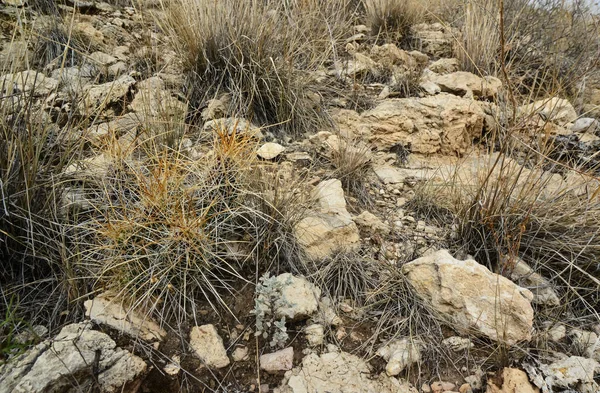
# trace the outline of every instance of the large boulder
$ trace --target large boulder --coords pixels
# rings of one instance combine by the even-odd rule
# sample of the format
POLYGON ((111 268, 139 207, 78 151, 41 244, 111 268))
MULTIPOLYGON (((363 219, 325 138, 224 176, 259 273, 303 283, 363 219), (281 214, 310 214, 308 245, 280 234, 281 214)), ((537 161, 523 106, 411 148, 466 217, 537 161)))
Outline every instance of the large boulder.
POLYGON ((293 369, 289 375, 287 373, 280 389, 280 393, 310 393, 317 392, 340 393, 346 392, 365 393, 377 392, 382 393, 417 393, 417 390, 408 383, 386 375, 382 374, 375 378, 371 377, 371 368, 367 362, 359 357, 348 353, 335 351, 320 355, 313 353, 308 355, 303 358, 301 366, 293 369))
POLYGON ((379 150, 386 150, 397 144, 410 147, 411 151, 415 153, 430 154, 437 153, 453 155, 461 155, 467 152, 472 145, 474 139, 481 136, 483 128, 485 114, 476 101, 449 94, 441 94, 422 98, 407 98, 386 100, 373 109, 366 112, 362 115, 358 127, 360 131, 370 134, 369 139, 379 150))
POLYGON ((297 241, 309 258, 318 259, 327 257, 340 250, 349 251, 358 248, 360 239, 358 229, 347 209, 341 182, 337 178, 320 182, 313 192, 313 196, 317 203, 317 207, 314 212, 301 220, 296 224, 294 231, 297 241))
POLYGON ((507 278, 493 273, 473 260, 460 261, 454 258, 445 249, 415 260, 403 266, 402 271, 419 296, 428 302, 432 308, 450 321, 457 330, 465 330, 486 336, 491 339, 511 345, 521 341, 530 341, 533 327, 533 309, 531 305, 533 295, 529 290, 519 287, 507 278))
POLYGON ((72 393, 93 391, 103 393, 133 393, 137 391, 147 370, 147 364, 140 358, 123 349, 117 347, 115 343, 107 334, 90 329, 89 323, 67 325, 53 340, 46 340, 12 361, 0 367, 0 393, 34 393, 59 392, 72 393))

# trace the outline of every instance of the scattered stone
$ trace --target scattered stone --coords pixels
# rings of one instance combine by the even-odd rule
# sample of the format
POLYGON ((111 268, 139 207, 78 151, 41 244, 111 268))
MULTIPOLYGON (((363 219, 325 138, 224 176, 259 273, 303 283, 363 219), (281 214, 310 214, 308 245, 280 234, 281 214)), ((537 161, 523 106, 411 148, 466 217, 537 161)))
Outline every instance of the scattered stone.
POLYGON ((358 226, 366 229, 373 233, 384 235, 388 235, 391 230, 389 226, 382 221, 376 216, 368 211, 363 211, 360 215, 354 217, 354 221, 358 226))
POLYGON ((569 333, 573 343, 582 354, 587 357, 595 360, 600 362, 600 340, 599 336, 595 332, 578 329, 574 329, 569 333))
POLYGON ((78 391, 97 391, 101 393, 136 392, 147 369, 146 363, 140 358, 123 349, 117 347, 114 341, 104 333, 90 329, 89 323, 66 325, 54 339, 44 341, 8 363, 0 366, 0 393, 36 393, 69 391, 69 387, 76 386, 78 391))
POLYGON ((239 135, 248 134, 259 140, 263 138, 263 135, 259 128, 244 119, 236 118, 221 118, 208 121, 203 125, 203 131, 210 132, 222 132, 227 131, 228 136, 234 133, 239 135))
POLYGON ((519 285, 530 290, 533 294, 533 303, 548 306, 556 306, 560 305, 560 300, 557 293, 552 287, 549 281, 533 270, 529 265, 519 258, 518 258, 514 264, 510 277, 514 281, 519 285))
POLYGON ((281 298, 277 301, 274 312, 277 319, 284 318, 289 321, 296 321, 308 318, 318 310, 318 303, 321 293, 320 289, 315 286, 302 277, 296 277, 289 273, 284 273, 276 277, 281 286, 281 298))
POLYGON ((414 363, 417 363, 421 361, 421 349, 420 351, 421 344, 409 338, 403 338, 403 339, 395 341, 382 347, 377 351, 377 355, 381 357, 388 362, 386 366, 386 371, 387 375, 392 376, 398 375, 401 372, 407 367, 414 363))
POLYGON ((277 143, 269 142, 262 145, 257 151, 257 155, 261 158, 266 160, 270 160, 274 159, 280 155, 284 150, 285 152, 285 147, 277 143))
POLYGON ((108 54, 98 51, 94 52, 89 55, 90 60, 98 66, 103 68, 105 70, 111 65, 116 63, 118 60, 117 58, 108 54))
POLYGON ((172 362, 168 363, 163 369, 164 370, 166 374, 173 376, 179 374, 179 373, 181 369, 180 363, 181 361, 179 356, 178 355, 174 355, 172 359, 172 362))
POLYGON ((403 393, 417 393, 417 390, 405 381, 400 381, 392 377, 382 374, 375 378, 371 377, 371 368, 367 362, 357 356, 337 350, 319 355, 312 353, 303 358, 301 366, 293 369, 288 378, 283 380, 280 393, 298 393, 321 392, 335 393, 354 392, 403 393))
POLYGON ((531 384, 527 375, 524 371, 513 368, 504 368, 502 372, 501 377, 497 380, 493 378, 488 379, 487 389, 486 393, 539 393, 539 389, 531 384))
POLYGON ((439 23, 427 24, 428 23, 413 25, 410 30, 410 34, 414 44, 411 46, 418 48, 418 50, 430 56, 437 58, 447 58, 452 56, 454 51, 453 46, 457 35, 450 26, 439 23))
POLYGON ((453 322, 457 328, 468 331, 474 331, 491 339, 512 345, 520 341, 530 341, 533 327, 533 310, 530 303, 534 295, 529 290, 519 287, 506 278, 493 273, 473 260, 460 261, 454 258, 444 249, 406 264, 401 269, 420 296, 430 303, 431 307, 453 322))
POLYGON ((556 324, 552 322, 550 322, 550 328, 547 330, 546 335, 549 340, 554 342, 558 342, 565 338, 566 336, 566 326, 560 323, 556 324))
POLYGON ((321 182, 317 185, 313 193, 313 197, 318 203, 319 209, 314 215, 310 215, 299 221, 295 226, 294 231, 297 241, 309 258, 318 259, 328 257, 338 250, 351 251, 358 248, 360 239, 358 229, 347 210, 341 182, 335 178, 321 182))
POLYGON ((465 378, 465 382, 469 384, 472 388, 473 389, 479 390, 483 388, 483 383, 482 383, 484 375, 485 375, 483 371, 479 368, 477 368, 473 374, 466 377, 465 378))
POLYGON ((125 75, 114 81, 98 85, 88 85, 84 87, 83 95, 83 103, 86 109, 97 111, 101 111, 117 105, 117 112, 124 106, 132 89, 136 82, 134 78, 128 75, 125 75))
POLYGON ((248 360, 248 355, 249 349, 245 346, 239 346, 237 347, 236 347, 232 354, 233 361, 235 362, 239 362, 243 361, 248 360))
POLYGON ((420 88, 428 94, 431 95, 435 95, 441 92, 441 90, 440 86, 435 83, 431 81, 424 81, 419 84, 420 88))
POLYGON ((447 347, 453 351, 456 352, 467 350, 474 347, 474 345, 470 339, 465 337, 456 336, 452 336, 447 338, 442 341, 442 345, 447 347))
POLYGON ((270 373, 276 373, 282 371, 287 371, 292 369, 293 363, 294 351, 292 347, 289 347, 282 350, 272 353, 261 355, 259 359, 261 369, 266 371, 270 373))
POLYGON ((142 81, 137 84, 137 91, 129 106, 133 111, 148 117, 156 118, 163 123, 169 118, 173 118, 177 121, 182 121, 187 108, 185 104, 177 99, 175 95, 165 87, 165 82, 160 78, 155 76, 142 81))
POLYGON ((307 326, 304 330, 305 335, 309 345, 312 346, 320 346, 324 344, 325 333, 324 330, 324 326, 320 324, 314 324, 307 326))
POLYGON ((597 133, 600 129, 600 123, 594 118, 578 118, 573 124, 570 128, 570 131, 574 133, 593 133, 591 134, 597 133))
POLYGON ((432 393, 442 393, 448 391, 452 391, 456 388, 455 384, 448 382, 440 381, 439 381, 432 383, 430 386, 432 393))
POLYGON ((197 355, 208 368, 222 368, 228 366, 230 362, 222 339, 219 335, 214 325, 208 324, 209 325, 196 326, 192 328, 190 335, 190 345, 197 355))
POLYGON ((462 384, 459 388, 459 392, 462 393, 473 393, 473 390, 470 384, 466 383, 464 384, 462 384))
POLYGON ((149 342, 162 341, 166 335, 166 331, 163 329, 147 315, 141 315, 134 310, 126 310, 123 306, 122 302, 109 293, 103 293, 95 298, 84 302, 84 306, 86 310, 86 316, 94 323, 112 328, 123 334, 149 342))

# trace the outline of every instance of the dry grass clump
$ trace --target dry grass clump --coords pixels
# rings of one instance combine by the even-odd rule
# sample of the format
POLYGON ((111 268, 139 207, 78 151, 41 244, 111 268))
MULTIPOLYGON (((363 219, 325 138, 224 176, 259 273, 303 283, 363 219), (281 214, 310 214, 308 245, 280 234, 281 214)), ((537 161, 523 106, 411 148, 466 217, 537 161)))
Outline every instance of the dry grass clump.
POLYGON ((367 186, 368 182, 368 177, 371 171, 371 149, 366 143, 355 138, 340 137, 336 146, 332 150, 329 160, 334 169, 332 176, 340 180, 345 191, 354 196, 364 205, 369 205, 371 202, 371 197, 367 186))
POLYGON ((407 35, 411 26, 420 22, 423 20, 426 10, 425 4, 421 1, 415 0, 364 0, 367 21, 373 35, 376 36, 397 41, 404 39, 407 35))
POLYGON ((84 57, 84 55, 90 51, 90 42, 86 43, 84 36, 71 29, 68 28, 68 22, 59 17, 55 17, 35 28, 34 47, 34 65, 41 69, 51 64, 58 65, 62 67, 70 67, 79 64, 84 57))
POLYGON ((560 0, 533 1, 529 0, 506 0, 500 3, 481 1, 468 2, 465 9, 464 22, 462 26, 462 40, 457 43, 456 56, 460 59, 462 69, 486 75, 499 75, 504 61, 508 76, 515 86, 519 86, 524 94, 541 93, 545 95, 561 90, 572 95, 576 94, 579 82, 596 70, 599 50, 598 41, 598 24, 583 1, 579 0, 568 3, 560 0), (501 38, 504 38, 504 47, 501 52, 501 38), (498 4, 504 5, 502 15, 498 4))
POLYGON ((281 128, 296 132, 314 129, 326 120, 326 115, 319 107, 319 86, 307 72, 316 70, 335 51, 335 44, 346 31, 348 20, 346 14, 348 1, 338 0, 331 2, 301 1, 284 2, 272 1, 243 1, 227 0, 215 2, 208 0, 173 0, 163 4, 167 17, 157 22, 169 36, 176 51, 181 56, 186 74, 186 87, 192 107, 201 109, 208 100, 224 92, 231 93, 231 112, 244 117, 258 124, 277 125, 281 128))
POLYGON ((25 316, 32 323, 41 322, 51 327, 58 321, 60 312, 65 309, 69 288, 66 280, 67 268, 63 263, 66 248, 65 241, 66 233, 61 213, 63 186, 60 175, 63 169, 80 154, 81 143, 70 138, 67 130, 59 129, 40 107, 36 97, 35 89, 26 93, 13 91, 6 86, 0 86, 0 185, 0 296, 5 300, 0 303, 0 314, 5 314, 8 300, 13 299, 12 306, 18 310, 18 316, 25 316))

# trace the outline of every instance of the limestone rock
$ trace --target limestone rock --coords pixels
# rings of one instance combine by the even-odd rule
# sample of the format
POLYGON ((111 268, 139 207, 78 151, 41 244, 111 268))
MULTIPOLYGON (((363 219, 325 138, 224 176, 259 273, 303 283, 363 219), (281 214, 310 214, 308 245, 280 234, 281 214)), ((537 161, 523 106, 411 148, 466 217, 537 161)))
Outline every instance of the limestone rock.
POLYGON ((430 64, 428 68, 432 71, 440 75, 448 74, 455 72, 459 70, 459 61, 455 58, 442 58, 430 64))
POLYGON ((284 380, 280 389, 280 393, 313 393, 317 392, 340 393, 350 392, 357 393, 417 393, 416 389, 406 382, 382 374, 375 378, 371 377, 371 368, 367 362, 357 356, 344 352, 335 351, 319 355, 312 353, 303 358, 301 366, 293 369, 290 376, 284 380))
POLYGON ((91 126, 83 133, 83 137, 92 142, 96 142, 108 136, 119 138, 124 135, 131 132, 135 132, 142 123, 144 119, 143 115, 135 113, 128 113, 110 121, 91 126))
POLYGON ((271 160, 279 156, 286 148, 281 145, 277 143, 269 142, 262 145, 257 151, 257 155, 261 158, 267 160, 271 160))
POLYGON ((249 349, 245 346, 240 346, 236 348, 235 349, 232 354, 232 357, 235 362, 239 362, 243 361, 248 360, 248 355, 249 349))
POLYGON ((496 96, 503 83, 497 78, 489 76, 483 78, 468 72, 459 71, 443 75, 430 76, 430 80, 438 85, 444 93, 446 92, 461 96, 466 95, 470 90, 476 97, 491 98, 496 96))
POLYGON ((453 52, 453 44, 455 40, 456 34, 451 27, 438 23, 431 24, 424 23, 411 26, 411 36, 414 42, 412 47, 416 47, 420 51, 430 56, 438 58, 447 58, 452 56, 453 52))
POLYGON ((593 133, 591 134, 597 133, 600 129, 600 122, 594 118, 579 118, 574 122, 570 128, 570 131, 574 133, 593 133))
POLYGON ((544 99, 533 102, 533 103, 521 106, 517 110, 518 116, 530 116, 534 114, 539 115, 541 122, 549 121, 561 125, 573 122, 577 119, 577 114, 574 108, 568 100, 556 97, 549 99, 544 99))
POLYGON ((236 118, 221 118, 208 121, 203 125, 203 131, 212 132, 223 132, 225 131, 230 135, 234 133, 241 134, 248 133, 258 139, 262 139, 263 137, 262 133, 259 128, 244 119, 236 118))
POLYGON ((398 375, 401 372, 407 367, 414 363, 417 363, 421 361, 421 357, 420 344, 409 338, 405 338, 392 342, 382 347, 377 351, 377 355, 381 357, 388 362, 386 366, 386 371, 387 375, 392 376, 398 375))
POLYGON ((294 351, 292 347, 289 347, 282 350, 273 353, 265 354, 261 355, 259 359, 260 368, 270 373, 275 373, 281 371, 287 371, 292 369, 293 363, 294 351))
POLYGON ((533 327, 533 310, 531 304, 533 294, 528 290, 518 286, 506 278, 493 273, 473 260, 460 261, 454 258, 445 249, 403 265, 402 271, 420 296, 429 302, 432 308, 454 323, 457 329, 476 332, 492 339, 512 345, 520 341, 530 341, 533 327))
POLYGON ((342 186, 340 181, 336 179, 331 179, 318 184, 313 193, 313 197, 317 201, 318 207, 315 212, 299 221, 294 228, 296 239, 308 257, 317 259, 326 257, 339 250, 355 250, 359 245, 360 237, 356 226, 346 208, 346 203, 342 186))
POLYGON ((104 333, 90 329, 89 324, 81 323, 65 326, 54 339, 44 341, 17 358, 0 367, 0 393, 26 393, 65 392, 72 393, 95 390, 104 393, 132 393, 136 392, 147 369, 146 363, 140 358, 123 349, 117 348, 116 343, 104 333))
POLYGON ((321 293, 320 289, 315 286, 302 277, 296 277, 289 273, 284 273, 276 277, 281 286, 281 298, 276 302, 275 313, 275 317, 279 319, 283 317, 291 321, 300 320, 308 318, 318 310, 319 300, 321 293))
POLYGON ((33 93, 37 95, 44 96, 48 95, 58 87, 58 81, 52 78, 46 77, 44 74, 31 70, 0 76, 0 89, 4 90, 6 95, 18 93, 33 93))
POLYGON ((109 293, 104 293, 93 299, 84 302, 87 317, 96 324, 108 326, 124 334, 150 342, 161 341, 166 335, 166 331, 164 330, 148 316, 141 315, 137 312, 133 310, 125 310, 121 302, 109 293))
POLYGON ((435 95, 441 92, 441 88, 435 83, 431 81, 427 80, 427 81, 420 82, 419 87, 425 92, 430 95, 435 95))
POLYGON ((573 343, 582 354, 587 357, 595 360, 600 362, 600 337, 595 332, 578 329, 573 329, 569 334, 571 338, 573 343))
POLYGON ((173 117, 177 120, 181 121, 186 111, 186 105, 177 99, 172 92, 165 88, 165 83, 160 77, 152 77, 137 83, 137 91, 129 106, 133 111, 144 115, 148 117, 156 118, 160 121, 164 121, 169 117, 173 117))
POLYGON ((496 385, 497 381, 493 379, 489 379, 488 381, 486 393, 539 393, 539 389, 531 384, 527 375, 524 371, 513 368, 504 368, 501 376, 499 385, 496 385))
POLYGON ((192 328, 190 335, 190 345, 196 354, 208 368, 222 368, 228 366, 230 362, 222 339, 219 335, 214 325, 208 324, 209 325, 196 326, 192 328))
POLYGON ((436 153, 456 155, 464 154, 472 145, 473 140, 481 135, 483 128, 485 114, 477 102, 449 94, 439 94, 420 98, 406 98, 386 100, 373 109, 365 112, 361 117, 359 128, 369 134, 369 140, 380 150, 387 150, 398 143, 409 147, 413 153, 430 154, 436 153))

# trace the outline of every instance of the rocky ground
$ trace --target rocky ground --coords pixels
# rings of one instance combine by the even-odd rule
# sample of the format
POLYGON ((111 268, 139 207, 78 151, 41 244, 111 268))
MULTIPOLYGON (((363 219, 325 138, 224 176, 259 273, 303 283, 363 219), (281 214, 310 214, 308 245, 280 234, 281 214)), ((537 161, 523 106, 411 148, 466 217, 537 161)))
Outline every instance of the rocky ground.
MULTIPOLYGON (((98 192, 89 188, 114 175, 115 156, 134 167, 140 161, 144 132, 149 126, 182 133, 180 148, 191 161, 214 154, 211 135, 219 129, 250 135, 253 156, 263 169, 291 187, 303 212, 290 235, 307 261, 333 261, 329 276, 312 270, 329 271, 317 262, 295 270, 275 267, 266 275, 249 272, 221 294, 226 310, 208 299, 196 302, 192 318, 166 318, 127 307, 106 283, 77 298, 85 312, 51 330, 38 323, 12 338, 24 345, 0 360, 0 392, 160 392, 183 391, 265 392, 488 392, 600 392, 600 308, 592 303, 592 315, 581 319, 563 303, 565 290, 558 276, 545 277, 533 262, 518 258, 508 274, 454 247, 458 228, 424 211, 418 200, 426 185, 446 185, 451 179, 464 189, 472 187, 498 155, 486 147, 483 139, 501 127, 503 81, 462 71, 453 54, 456 31, 438 22, 411 26, 411 44, 401 49, 394 43, 375 44, 366 25, 355 25, 344 43, 344 57, 318 72, 314 77, 354 86, 334 97, 316 99, 333 120, 333 126, 294 138, 228 114, 229 94, 213 98, 201 112, 202 124, 192 126, 181 121, 188 112, 181 63, 153 19, 163 11, 158 3, 146 2, 144 9, 101 2, 69 2, 58 7, 91 50, 73 67, 65 56, 38 67, 36 47, 16 30, 19 24, 44 32, 53 20, 34 11, 22 0, 4 0, 0 10, 0 64, 11 64, 0 77, 1 99, 18 108, 29 92, 49 125, 59 131, 78 117, 87 119, 70 131, 72 139, 83 141, 84 152, 63 169, 65 215, 114 208, 114 199, 98 209, 98 192), (353 185, 347 178, 359 169, 360 181, 353 185), (398 87, 400 79, 412 81, 405 91, 398 87)), ((567 192, 594 199, 600 183, 580 168, 596 168, 599 140, 600 89, 591 89, 578 111, 566 98, 541 98, 515 108, 515 116, 527 124, 529 132, 548 135, 554 142, 553 160, 577 165, 580 170, 552 170, 539 175, 549 181, 538 197, 552 199, 567 192)), ((538 173, 518 157, 506 158, 506 165, 532 174, 538 173)), ((240 240, 241 248, 229 251, 230 259, 249 254, 240 240)), ((439 189, 437 198, 448 198, 447 189, 439 189)), ((537 139, 524 132, 523 142, 537 139)))

